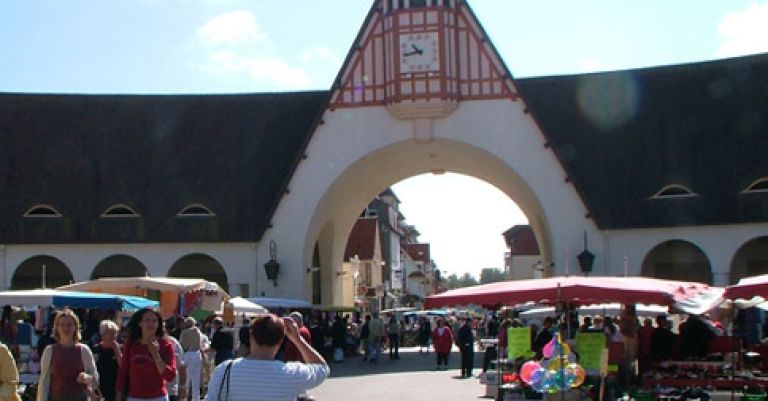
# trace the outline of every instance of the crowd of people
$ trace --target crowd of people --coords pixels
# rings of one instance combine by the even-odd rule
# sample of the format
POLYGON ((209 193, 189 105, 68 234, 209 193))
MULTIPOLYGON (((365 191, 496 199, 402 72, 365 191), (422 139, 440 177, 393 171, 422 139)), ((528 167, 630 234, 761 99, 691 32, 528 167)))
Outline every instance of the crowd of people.
MULTIPOLYGON (((218 400, 219 393, 226 392, 230 401, 251 399, 256 387, 263 400, 294 400, 306 396, 306 391, 322 383, 331 371, 323 356, 312 347, 309 330, 303 324, 303 317, 298 311, 282 318, 272 314, 257 315, 253 320, 244 319, 237 333, 239 347, 235 350, 235 333, 225 325, 221 317, 211 317, 209 330, 206 324, 200 324, 192 317, 175 318, 165 322, 157 309, 145 308, 133 313, 122 328, 115 319, 105 319, 94 324, 85 310, 78 313, 66 308, 55 312, 50 321, 50 330, 42 332, 38 339, 39 357, 39 376, 31 397, 37 401, 139 401, 218 400), (90 329, 82 321, 83 314, 90 323, 90 329), (99 330, 90 336, 95 325, 99 330)), ((14 357, 8 347, 0 344, 0 401, 19 399, 16 393, 19 376, 14 357)), ((2 337, 4 342, 17 345, 13 338, 2 337)))

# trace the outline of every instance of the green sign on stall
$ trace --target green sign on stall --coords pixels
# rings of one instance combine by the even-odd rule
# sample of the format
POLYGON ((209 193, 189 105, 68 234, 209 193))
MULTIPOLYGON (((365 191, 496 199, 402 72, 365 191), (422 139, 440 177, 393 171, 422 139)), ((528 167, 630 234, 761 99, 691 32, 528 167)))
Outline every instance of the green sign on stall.
POLYGON ((516 359, 520 357, 528 358, 532 356, 533 354, 531 350, 531 329, 528 327, 518 327, 516 328, 508 328, 507 335, 507 357, 510 359, 516 359))
POLYGON ((589 372, 596 372, 600 370, 601 366, 603 350, 606 348, 606 338, 605 334, 597 332, 595 333, 583 333, 579 332, 576 336, 576 350, 579 356, 579 362, 582 367, 589 372))

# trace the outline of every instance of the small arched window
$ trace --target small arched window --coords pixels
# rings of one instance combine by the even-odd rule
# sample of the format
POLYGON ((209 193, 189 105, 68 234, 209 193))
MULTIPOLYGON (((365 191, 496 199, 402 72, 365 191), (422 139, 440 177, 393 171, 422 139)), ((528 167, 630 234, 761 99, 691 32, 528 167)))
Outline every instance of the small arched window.
POLYGON ((677 184, 672 184, 664 187, 651 197, 652 199, 669 198, 692 197, 698 195, 685 186, 677 184))
POLYGON ((115 204, 102 213, 101 217, 106 218, 128 218, 139 217, 139 214, 135 210, 128 206, 123 204, 115 204))
POLYGON ((753 193, 768 192, 768 177, 763 177, 756 180, 744 189, 741 193, 753 193))
POLYGON ((192 204, 183 208, 176 216, 183 217, 205 217, 216 216, 209 208, 204 205, 200 204, 192 204))
POLYGON ((42 204, 40 205, 36 205, 32 207, 24 213, 23 217, 38 218, 59 218, 63 216, 58 210, 53 207, 49 205, 42 204))

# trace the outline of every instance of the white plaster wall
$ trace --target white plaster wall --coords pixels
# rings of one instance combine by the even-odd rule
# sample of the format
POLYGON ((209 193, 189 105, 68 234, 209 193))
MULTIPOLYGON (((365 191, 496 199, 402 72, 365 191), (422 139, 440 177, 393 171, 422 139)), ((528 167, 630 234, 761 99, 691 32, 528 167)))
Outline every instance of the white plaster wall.
MULTIPOLYGON (((434 121, 434 140, 425 144, 413 140, 411 122, 396 120, 383 108, 357 108, 325 113, 323 125, 319 126, 307 150, 307 159, 302 161, 289 185, 290 193, 283 197, 272 222, 273 226, 258 245, 259 260, 266 260, 269 239, 274 239, 280 248, 279 261, 282 265, 280 284, 276 289, 259 287, 257 291, 268 290, 269 295, 301 297, 306 293, 306 274, 314 244, 323 230, 332 227, 333 243, 329 258, 332 265, 341 265, 346 239, 359 213, 382 189, 403 179, 439 168, 470 175, 491 183, 510 196, 526 213, 533 228, 540 235, 539 242, 544 258, 551 257, 555 262, 555 272, 563 272, 562 250, 570 249, 573 256, 581 250, 584 229, 598 243, 603 242, 592 221, 585 217, 586 210, 572 187, 564 181, 565 174, 551 151, 544 147, 544 140, 530 116, 524 113, 522 103, 505 100, 463 102, 447 119, 434 121)), ((603 250, 596 247, 593 251, 600 259, 603 250)), ((457 226, 457 235, 461 235, 461 228, 457 226)))
MULTIPOLYGON (((679 239, 687 241, 699 247, 708 258, 712 269, 714 285, 719 286, 728 285, 731 265, 733 259, 740 247, 752 239, 766 235, 768 231, 768 222, 758 224, 730 225, 695 226, 668 228, 660 228, 606 231, 604 237, 604 252, 607 256, 603 261, 605 271, 615 275, 620 275, 624 273, 624 256, 628 257, 628 275, 640 275, 643 259, 654 247, 666 241, 679 239)), ((596 263, 600 263, 599 258, 596 263)))
POLYGON ((198 253, 208 255, 220 263, 224 269, 232 292, 239 292, 239 284, 247 284, 252 296, 254 295, 252 290, 256 285, 256 275, 254 271, 257 264, 255 243, 162 243, 150 244, 136 243, 134 244, 66 244, 4 245, 0 252, 0 269, 4 289, 8 289, 16 268, 27 259, 35 256, 46 255, 59 259, 70 269, 76 281, 87 281, 96 265, 109 256, 123 254, 136 258, 145 266, 151 276, 166 276, 174 263, 179 259, 189 254, 198 253))

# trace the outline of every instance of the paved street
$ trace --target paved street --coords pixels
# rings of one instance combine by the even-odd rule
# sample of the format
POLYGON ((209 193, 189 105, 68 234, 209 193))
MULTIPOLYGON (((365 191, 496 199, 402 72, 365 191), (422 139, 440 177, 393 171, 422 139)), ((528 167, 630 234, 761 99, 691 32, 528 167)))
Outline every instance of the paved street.
MULTIPOLYGON (((462 401, 481 400, 486 386, 479 384, 479 379, 460 379, 459 374, 460 355, 456 347, 451 354, 449 364, 451 368, 445 371, 435 371, 435 354, 432 350, 428 355, 418 353, 418 347, 414 348, 401 348, 401 360, 390 360, 387 354, 376 364, 363 362, 361 357, 348 358, 340 363, 331 363, 331 377, 319 387, 309 392, 319 401, 364 401, 391 400, 402 401, 419 400, 462 401)), ((475 352, 476 359, 474 374, 476 375, 481 372, 482 352, 475 352)))

